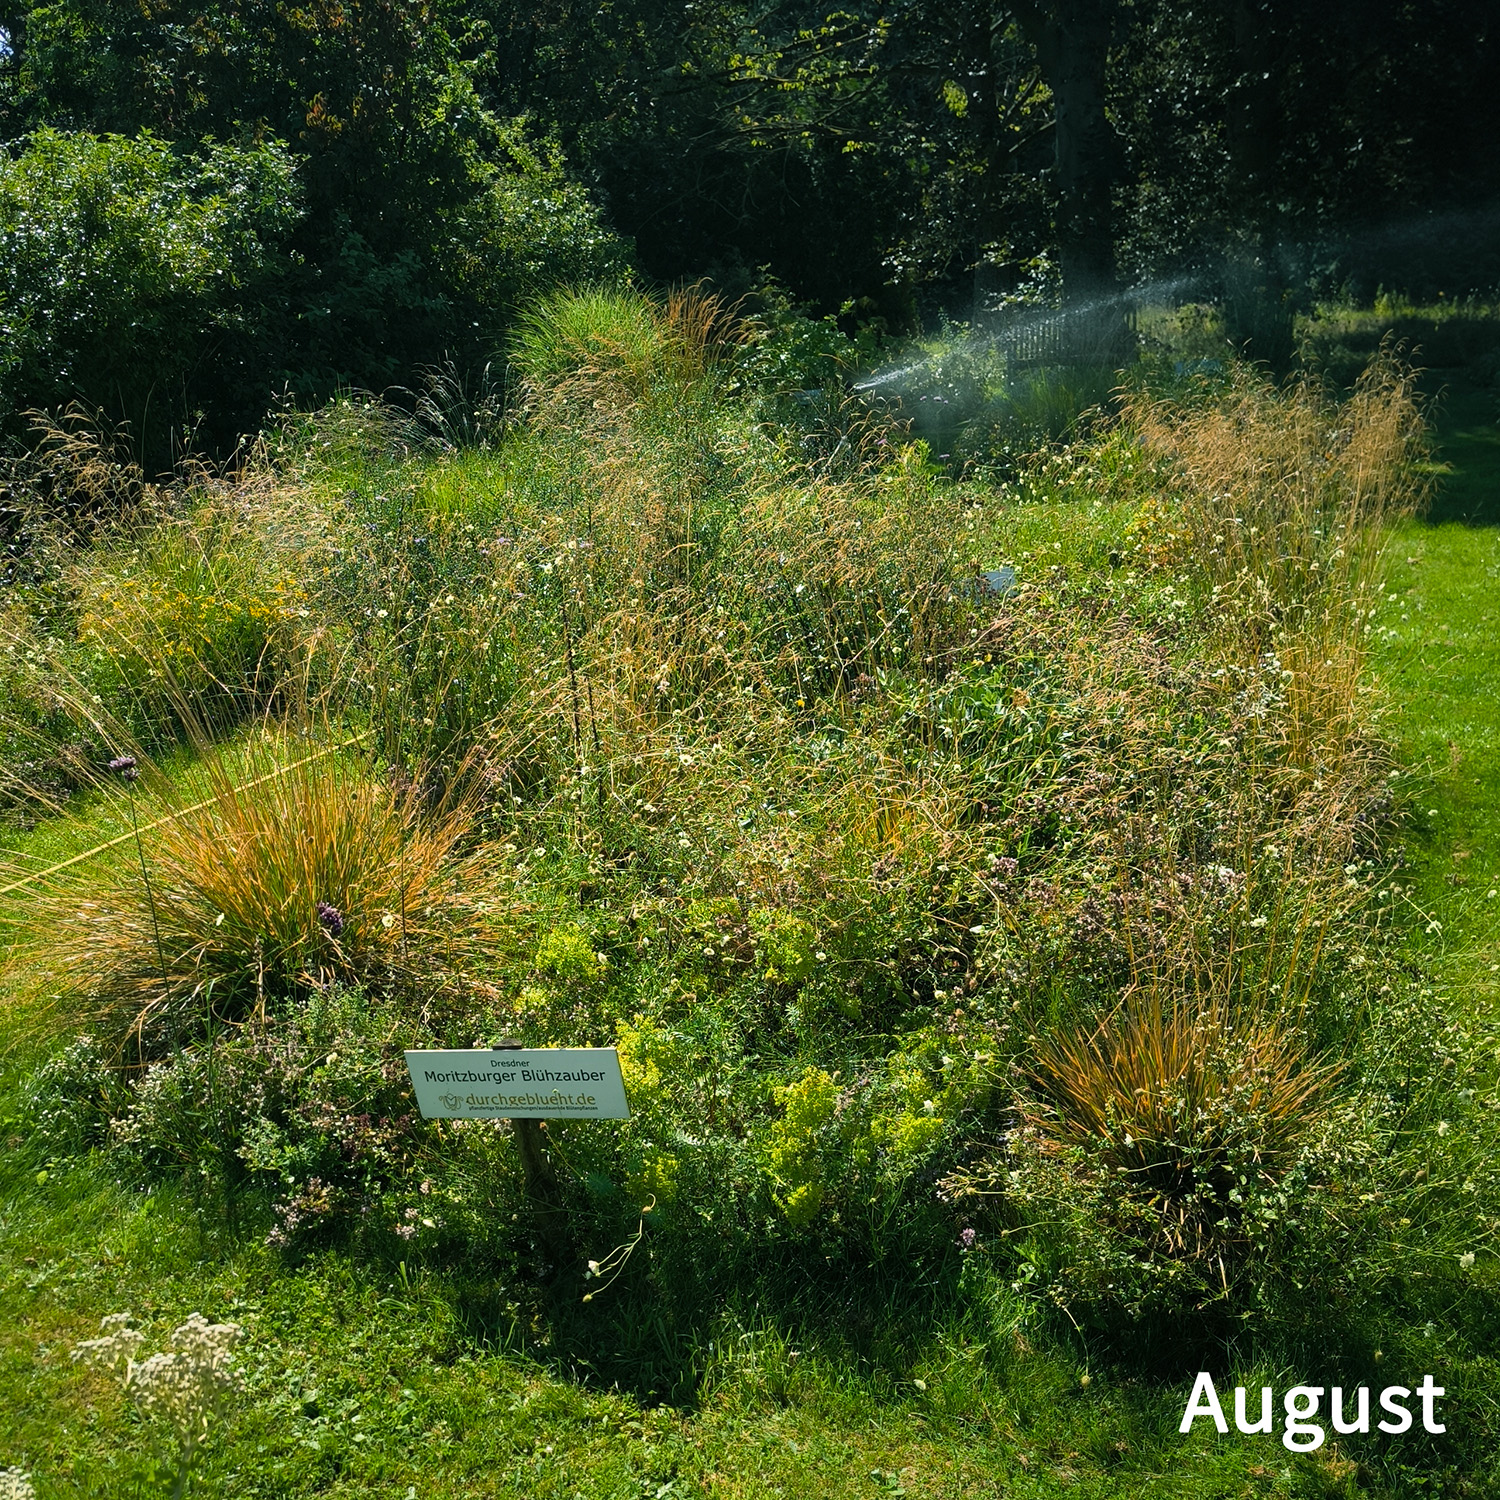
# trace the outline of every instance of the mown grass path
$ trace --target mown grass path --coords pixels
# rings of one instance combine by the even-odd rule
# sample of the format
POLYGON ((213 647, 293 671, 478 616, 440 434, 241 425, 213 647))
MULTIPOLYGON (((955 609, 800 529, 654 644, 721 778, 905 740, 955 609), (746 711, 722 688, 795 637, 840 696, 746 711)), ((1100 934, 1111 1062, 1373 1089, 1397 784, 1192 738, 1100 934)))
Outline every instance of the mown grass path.
POLYGON ((1500 421, 1500 392, 1435 379, 1436 485, 1432 506, 1423 518, 1403 525, 1392 539, 1387 599, 1381 613, 1377 666, 1390 702, 1398 751, 1416 776, 1408 851, 1417 901, 1440 925, 1439 979, 1464 986, 1474 1006, 1493 1006, 1500 991, 1500 893, 1500 829, 1500 421))

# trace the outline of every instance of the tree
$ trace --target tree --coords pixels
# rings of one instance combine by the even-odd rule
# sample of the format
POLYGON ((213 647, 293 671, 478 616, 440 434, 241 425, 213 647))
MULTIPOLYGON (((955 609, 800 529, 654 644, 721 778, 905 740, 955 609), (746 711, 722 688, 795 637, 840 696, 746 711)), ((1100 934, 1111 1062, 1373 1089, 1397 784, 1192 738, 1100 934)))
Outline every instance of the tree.
POLYGON ((83 133, 151 137, 184 161, 202 156, 202 142, 287 143, 301 213, 280 251, 278 294, 261 310, 273 331, 253 378, 254 399, 209 404, 214 435, 224 441, 258 420, 274 382, 313 400, 346 383, 380 389, 447 355, 478 365, 494 356, 514 307, 544 285, 621 273, 628 256, 552 146, 487 107, 476 85, 489 63, 483 35, 452 0, 316 0, 306 7, 275 0, 193 7, 170 0, 145 8, 120 0, 64 0, 11 21, 12 50, 0 60, 0 117, 12 137, 48 124, 83 133))
POLYGON ((186 159, 152 136, 101 138, 42 129, 15 159, 0 161, 0 412, 81 400, 129 421, 152 442, 152 458, 166 458, 165 429, 216 403, 235 408, 245 396, 237 385, 268 362, 283 274, 283 251, 301 213, 291 159, 276 143, 245 149, 218 145, 186 159))
POLYGON ((1489 146, 1500 131, 1500 28, 1493 10, 1465 0, 1327 0, 1315 7, 1291 0, 1134 0, 1111 55, 1110 104, 1127 151, 1119 219, 1122 263, 1134 278, 1186 273, 1211 281, 1221 280, 1227 254, 1260 271, 1268 288, 1353 276, 1367 295, 1377 281, 1459 291, 1494 285, 1500 270, 1481 211, 1500 194, 1500 160, 1489 146), (1435 237, 1428 219, 1448 215, 1446 232, 1435 237))

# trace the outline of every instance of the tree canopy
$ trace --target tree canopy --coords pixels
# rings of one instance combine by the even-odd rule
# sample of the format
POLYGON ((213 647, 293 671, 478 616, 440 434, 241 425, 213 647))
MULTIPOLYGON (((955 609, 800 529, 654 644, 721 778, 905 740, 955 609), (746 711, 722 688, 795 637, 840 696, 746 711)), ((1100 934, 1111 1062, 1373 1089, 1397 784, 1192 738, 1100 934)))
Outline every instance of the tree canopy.
POLYGON ((253 421, 274 384, 311 399, 346 383, 380 388, 444 357, 469 365, 493 357, 517 303, 543 286, 637 274, 664 284, 707 276, 732 296, 774 281, 811 309, 898 332, 939 314, 964 319, 1014 299, 1094 298, 1124 283, 1185 276, 1272 292, 1309 279, 1433 283, 1458 292, 1500 279, 1482 206, 1500 202, 1500 38, 1488 7, 1466 0, 1042 0, 848 3, 617 0, 605 5, 388 0, 252 0, 245 4, 64 0, 42 7, 0 7, 0 206, 9 248, 0 287, 8 343, 3 394, 12 407, 79 394, 141 421, 147 388, 180 419, 201 408, 219 438, 253 421), (27 258, 42 254, 82 270, 53 301, 27 258), (150 221, 160 245, 127 251, 121 242, 150 221))

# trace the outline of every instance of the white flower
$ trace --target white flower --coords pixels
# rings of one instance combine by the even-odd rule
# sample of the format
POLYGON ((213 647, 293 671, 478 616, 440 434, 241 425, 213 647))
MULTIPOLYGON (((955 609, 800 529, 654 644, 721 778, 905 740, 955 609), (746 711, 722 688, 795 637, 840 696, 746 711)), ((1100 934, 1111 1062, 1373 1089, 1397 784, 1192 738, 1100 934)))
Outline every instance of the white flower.
POLYGON ((144 1341, 145 1334, 128 1326, 131 1315, 127 1312, 107 1316, 100 1322, 105 1336, 97 1339, 85 1341, 71 1351, 71 1359, 109 1370, 128 1374, 135 1353, 144 1341))
POLYGON ((1475 1252, 1466 1252, 1459 1257, 1459 1265, 1462 1270, 1469 1270, 1474 1266, 1476 1258, 1475 1252))
POLYGON ((236 1324, 211 1324, 197 1312, 171 1334, 171 1348, 137 1364, 133 1356, 144 1340, 144 1334, 128 1326, 129 1313, 109 1315, 101 1322, 107 1336, 78 1345, 71 1357, 120 1373, 124 1388, 144 1417, 156 1419, 171 1430, 176 1440, 181 1466, 188 1467, 238 1381, 229 1354, 241 1331, 236 1324))
POLYGON ((0 1469, 0 1500, 34 1500, 35 1493, 28 1474, 19 1468, 0 1469))

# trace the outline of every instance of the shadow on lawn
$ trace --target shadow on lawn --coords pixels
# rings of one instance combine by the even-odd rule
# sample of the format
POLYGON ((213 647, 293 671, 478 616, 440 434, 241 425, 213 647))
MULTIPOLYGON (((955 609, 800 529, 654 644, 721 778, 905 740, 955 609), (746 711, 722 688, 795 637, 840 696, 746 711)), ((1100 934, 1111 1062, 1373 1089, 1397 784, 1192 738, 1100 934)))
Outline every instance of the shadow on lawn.
POLYGON ((1430 526, 1454 522, 1477 527, 1500 526, 1500 390, 1472 383, 1463 370, 1428 370, 1421 381, 1432 402, 1437 484, 1430 507, 1423 518, 1430 526))
MULTIPOLYGON (((1103 1369, 1148 1389, 1185 1390, 1199 1369, 1225 1374, 1243 1360, 1269 1356, 1274 1364, 1308 1364, 1364 1377, 1373 1373, 1380 1339, 1365 1306, 1282 1308, 1273 1351, 1244 1336, 1243 1308, 1223 1305, 1188 1316, 1108 1315, 1081 1324, 1057 1308, 1048 1315, 1010 1290, 1017 1267, 1004 1258, 977 1268, 959 1256, 892 1254, 872 1264, 867 1253, 715 1259, 680 1246, 622 1278, 596 1302, 583 1303, 579 1285, 555 1283, 548 1294, 531 1287, 532 1334, 526 1350, 560 1377, 591 1388, 626 1392, 641 1402, 696 1410, 723 1384, 754 1387, 760 1398, 775 1403, 805 1400, 816 1386, 856 1387, 871 1400, 909 1402, 915 1391, 947 1384, 959 1364, 977 1403, 986 1389, 1023 1389, 1043 1371, 1103 1369)), ((466 1336, 491 1348, 512 1345, 517 1287, 450 1284, 466 1336)))

